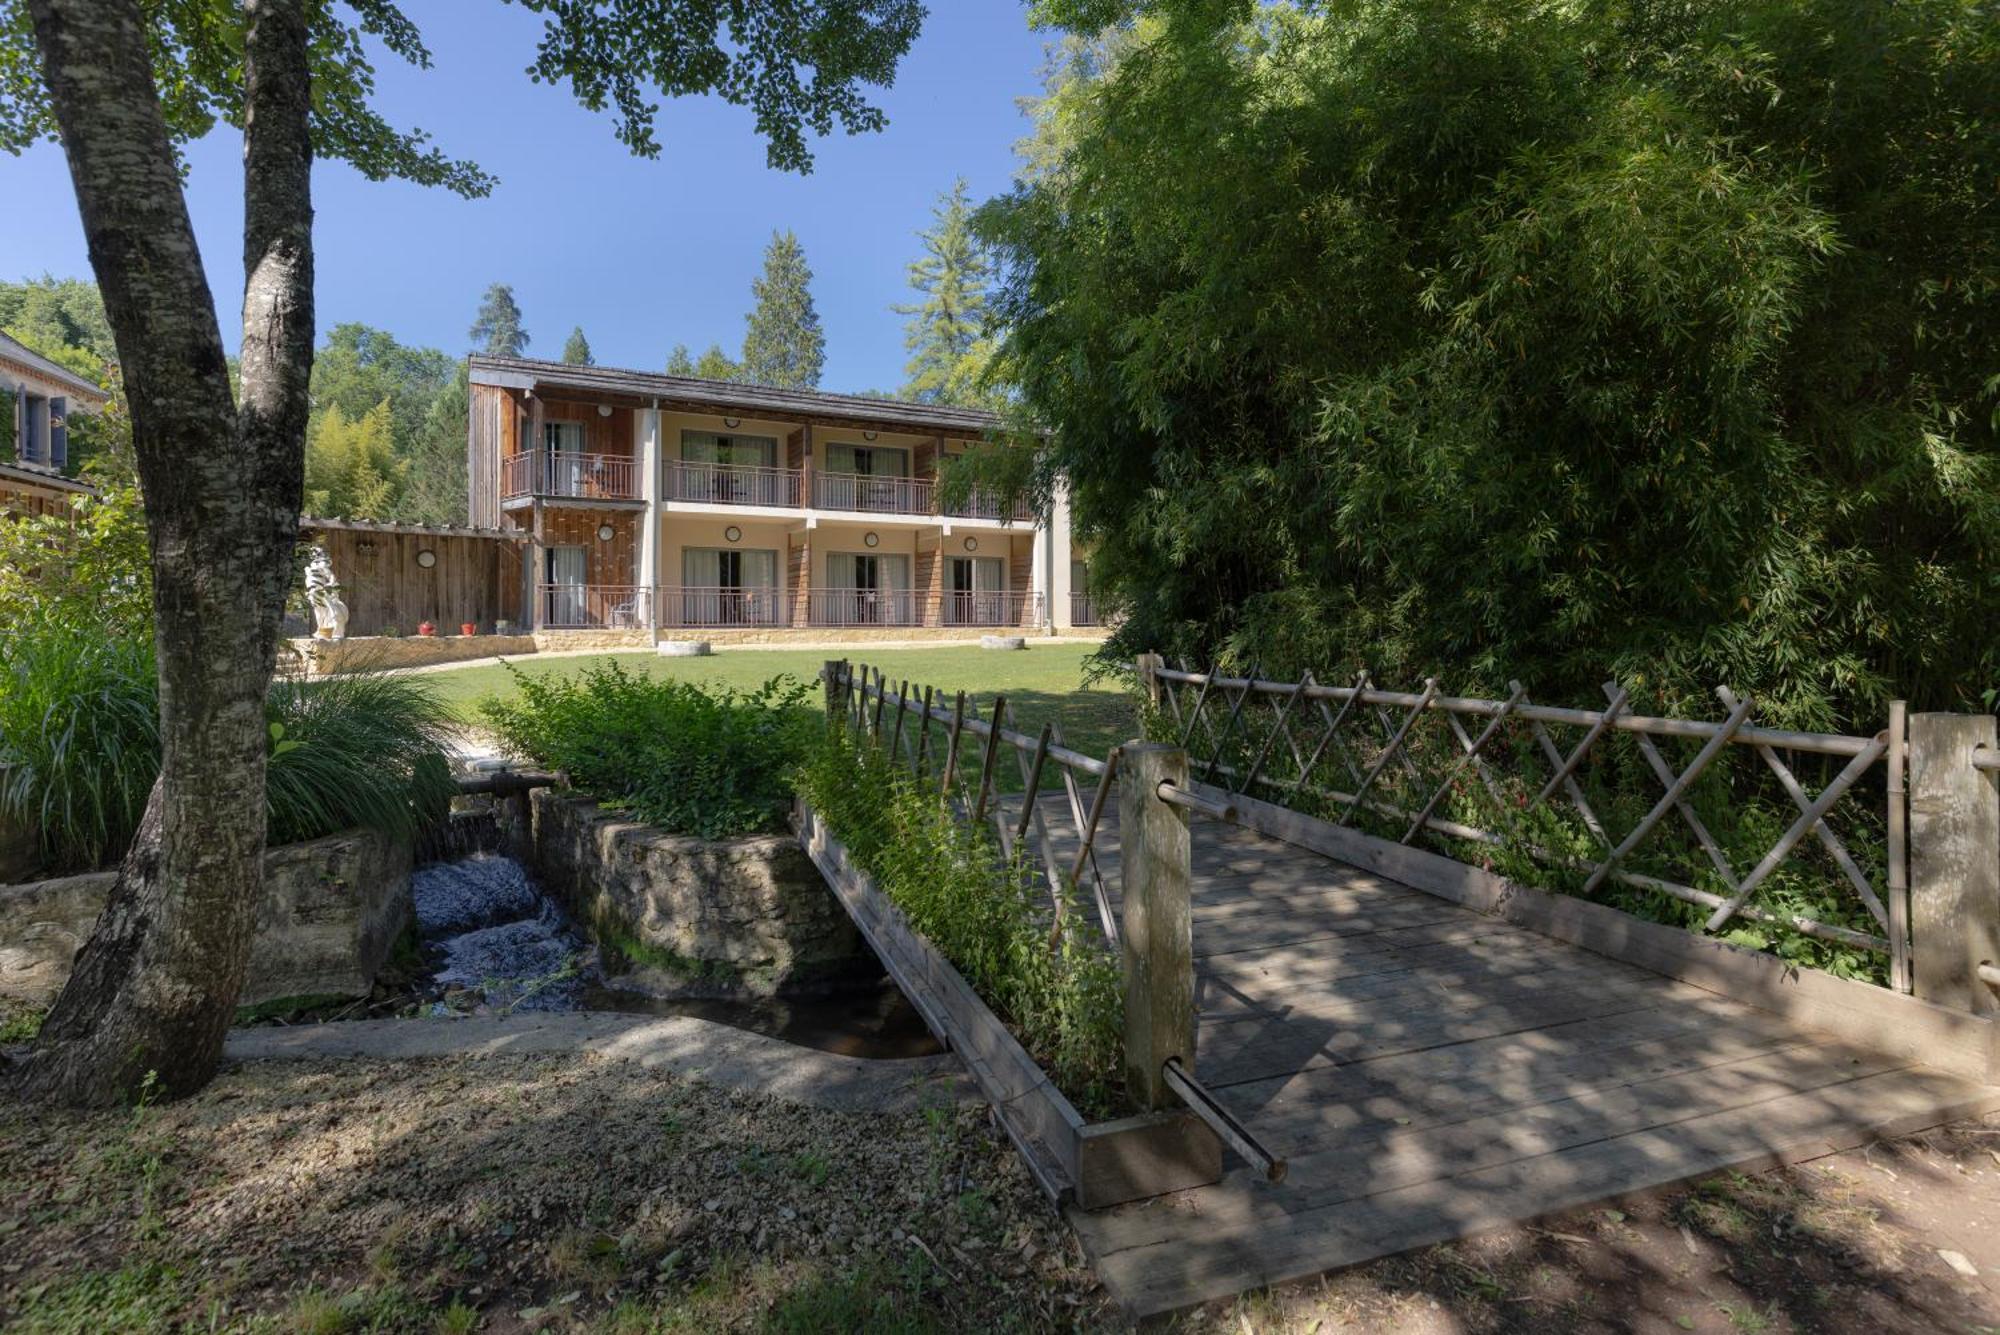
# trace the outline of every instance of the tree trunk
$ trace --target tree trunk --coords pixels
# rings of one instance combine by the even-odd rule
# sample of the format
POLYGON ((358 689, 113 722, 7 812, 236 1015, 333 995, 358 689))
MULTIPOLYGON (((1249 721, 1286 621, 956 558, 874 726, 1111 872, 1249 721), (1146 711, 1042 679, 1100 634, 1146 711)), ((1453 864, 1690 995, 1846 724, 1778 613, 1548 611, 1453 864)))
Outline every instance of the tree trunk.
POLYGON ((226 357, 152 78, 144 19, 136 0, 28 0, 46 80, 61 131, 92 260, 123 367, 153 555, 163 769, 105 908, 21 1075, 25 1092, 70 1103, 107 1104, 130 1098, 150 1077, 167 1097, 197 1090, 214 1074, 243 980, 262 892, 267 738, 265 707, 296 532, 313 331, 310 178, 310 97, 304 0, 245 0, 245 289, 241 407, 233 407, 226 357))

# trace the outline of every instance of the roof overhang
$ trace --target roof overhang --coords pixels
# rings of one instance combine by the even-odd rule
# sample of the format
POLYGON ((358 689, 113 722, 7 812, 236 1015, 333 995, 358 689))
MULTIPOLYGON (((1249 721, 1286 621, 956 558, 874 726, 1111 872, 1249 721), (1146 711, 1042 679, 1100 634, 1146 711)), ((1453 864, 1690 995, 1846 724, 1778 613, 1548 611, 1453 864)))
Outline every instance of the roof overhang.
POLYGON ((449 538, 468 538, 525 542, 532 536, 527 531, 513 528, 488 528, 464 526, 428 525, 382 521, 305 516, 301 515, 298 526, 301 532, 335 531, 449 538))
POLYGON ((0 484, 12 489, 24 489, 69 494, 95 494, 96 488, 85 482, 34 466, 0 462, 0 484))

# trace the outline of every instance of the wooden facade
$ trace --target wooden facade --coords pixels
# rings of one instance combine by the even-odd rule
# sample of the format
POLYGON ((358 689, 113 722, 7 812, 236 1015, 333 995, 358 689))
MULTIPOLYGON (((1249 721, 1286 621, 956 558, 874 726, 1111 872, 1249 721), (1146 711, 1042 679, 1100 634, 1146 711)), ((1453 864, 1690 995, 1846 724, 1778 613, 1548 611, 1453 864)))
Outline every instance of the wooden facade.
POLYGON ((325 547, 349 611, 348 635, 415 634, 420 623, 430 621, 441 633, 456 634, 462 622, 474 622, 482 633, 491 633, 501 619, 523 627, 527 608, 522 582, 523 546, 511 533, 307 518, 301 520, 301 541, 325 547))

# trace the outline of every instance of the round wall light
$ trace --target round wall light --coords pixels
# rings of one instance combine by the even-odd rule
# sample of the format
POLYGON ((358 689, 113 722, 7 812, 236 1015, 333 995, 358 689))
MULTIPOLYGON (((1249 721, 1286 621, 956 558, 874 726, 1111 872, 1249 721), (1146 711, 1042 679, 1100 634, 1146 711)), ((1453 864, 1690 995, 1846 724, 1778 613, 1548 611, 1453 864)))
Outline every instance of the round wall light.
POLYGON ((424 549, 417 552, 415 559, 417 564, 422 568, 429 569, 434 567, 438 561, 435 551, 428 549, 424 549))
POLYGON ((975 537, 968 537, 964 539, 963 547, 968 552, 974 552, 978 550, 978 539, 975 537))
POLYGON ((600 541, 611 541, 615 535, 615 529, 610 523, 600 524, 597 530, 597 535, 600 541))
POLYGON ((722 418, 725 428, 734 429, 740 426, 741 422, 741 418, 727 417, 722 418))
POLYGON ((876 441, 878 437, 878 433, 874 431, 864 430, 862 434, 864 440, 870 442, 876 441))
POLYGON ((725 540, 733 544, 740 541, 743 535, 740 527, 730 524, 724 531, 725 540))
POLYGON ((879 543, 879 535, 873 531, 869 531, 864 534, 864 545, 870 548, 878 547, 879 543))

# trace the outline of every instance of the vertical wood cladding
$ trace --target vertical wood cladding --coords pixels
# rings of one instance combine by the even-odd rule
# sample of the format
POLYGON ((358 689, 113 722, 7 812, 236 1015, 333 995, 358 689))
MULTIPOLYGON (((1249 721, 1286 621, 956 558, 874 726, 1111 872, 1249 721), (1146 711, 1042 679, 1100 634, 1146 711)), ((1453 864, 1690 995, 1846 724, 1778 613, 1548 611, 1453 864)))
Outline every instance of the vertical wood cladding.
POLYGON ((586 583, 595 586, 629 586, 639 582, 636 577, 640 514, 632 511, 574 508, 553 504, 544 509, 542 542, 545 547, 569 546, 586 550, 586 583), (600 539, 598 530, 608 524, 613 532, 609 540, 600 539))
POLYGON ((314 530, 307 524, 301 539, 325 547, 349 610, 348 633, 353 636, 376 635, 388 630, 414 635, 420 622, 431 621, 441 633, 454 633, 467 620, 490 632, 496 619, 520 620, 522 602, 520 545, 506 538, 331 529, 314 530), (435 564, 425 568, 416 558, 425 550, 436 556, 435 564))

